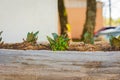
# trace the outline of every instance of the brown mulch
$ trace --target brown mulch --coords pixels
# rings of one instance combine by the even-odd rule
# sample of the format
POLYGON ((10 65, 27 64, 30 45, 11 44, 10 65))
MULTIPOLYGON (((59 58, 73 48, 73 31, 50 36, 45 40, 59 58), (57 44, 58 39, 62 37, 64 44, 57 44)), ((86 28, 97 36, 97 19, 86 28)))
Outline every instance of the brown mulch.
MULTIPOLYGON (((98 41, 100 42, 95 42, 95 44, 93 45, 89 44, 85 44, 82 42, 71 42, 69 46, 68 51, 112 51, 116 50, 112 48, 108 42, 102 41, 98 41)), ((49 43, 43 43, 35 44, 24 42, 20 43, 15 43, 11 44, 7 43, 0 43, 0 49, 9 49, 24 50, 51 50, 49 46, 49 43)))
POLYGON ((79 42, 78 44, 78 42, 74 42, 70 44, 69 50, 82 51, 108 51, 112 50, 112 49, 109 43, 104 41, 97 41, 99 42, 95 42, 95 44, 84 44, 83 42, 79 42))
POLYGON ((50 49, 48 45, 44 44, 46 45, 39 44, 35 44, 24 42, 20 43, 15 43, 11 44, 7 43, 1 43, 0 46, 1 49, 10 49, 23 50, 49 50, 50 49))

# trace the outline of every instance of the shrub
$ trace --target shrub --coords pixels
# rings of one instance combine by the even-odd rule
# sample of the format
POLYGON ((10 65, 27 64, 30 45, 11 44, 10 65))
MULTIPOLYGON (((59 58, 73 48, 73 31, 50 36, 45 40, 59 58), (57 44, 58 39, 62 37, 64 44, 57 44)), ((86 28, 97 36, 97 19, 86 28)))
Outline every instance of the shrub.
POLYGON ((113 48, 118 49, 120 48, 120 36, 116 37, 115 37, 111 35, 110 39, 110 43, 113 48))
POLYGON ((47 37, 48 40, 50 44, 50 48, 54 51, 63 51, 67 49, 68 49, 69 45, 69 40, 71 40, 65 37, 67 36, 63 35, 60 36, 55 33, 52 33, 53 39, 48 36, 47 37))
POLYGON ((39 32, 38 30, 37 32, 33 33, 34 32, 29 32, 27 33, 27 37, 25 41, 28 42, 32 43, 36 43, 38 38, 37 36, 39 32))
MULTIPOLYGON (((0 37, 3 32, 4 31, 2 31, 0 31, 0 37)), ((2 41, 2 37, 1 36, 0 38, 0 43, 2 41)))

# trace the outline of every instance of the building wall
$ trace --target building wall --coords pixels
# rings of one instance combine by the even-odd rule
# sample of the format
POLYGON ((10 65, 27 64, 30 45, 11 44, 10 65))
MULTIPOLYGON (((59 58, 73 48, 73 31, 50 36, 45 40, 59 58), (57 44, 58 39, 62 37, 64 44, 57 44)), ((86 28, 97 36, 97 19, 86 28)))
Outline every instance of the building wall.
POLYGON ((51 33, 56 32, 56 33, 58 32, 57 25, 58 20, 57 7, 57 0, 0 0, 0 30, 4 31, 2 35, 4 41, 9 43, 10 42, 21 42, 23 38, 26 38, 27 32, 36 31, 40 30, 39 31, 39 41, 44 41, 48 40, 46 38, 47 35, 51 35, 51 33))
MULTIPOLYGON (((86 7, 87 5, 86 0, 65 0, 65 5, 67 10, 68 16, 68 20, 71 26, 71 30, 72 38, 77 39, 79 39, 82 34, 83 28, 85 22, 86 14, 86 7)), ((103 27, 103 23, 102 8, 102 3, 101 2, 97 2, 97 14, 96 21, 95 32, 101 28, 103 27)))

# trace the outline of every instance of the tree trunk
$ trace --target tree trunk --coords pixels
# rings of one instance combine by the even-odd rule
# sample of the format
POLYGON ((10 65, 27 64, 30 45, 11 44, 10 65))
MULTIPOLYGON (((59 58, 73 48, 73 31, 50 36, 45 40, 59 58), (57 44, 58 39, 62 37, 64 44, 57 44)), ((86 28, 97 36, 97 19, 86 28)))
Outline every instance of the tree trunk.
POLYGON ((96 7, 97 3, 96 5, 96 0, 87 0, 87 6, 86 17, 86 21, 84 27, 82 36, 81 40, 85 42, 83 43, 93 44, 94 42, 94 32, 96 20, 96 9, 97 5, 96 7))
POLYGON ((67 30, 68 32, 67 26, 68 22, 67 18, 67 14, 64 3, 64 0, 58 0, 58 6, 59 16, 61 29, 61 34, 66 34, 67 36, 67 30))

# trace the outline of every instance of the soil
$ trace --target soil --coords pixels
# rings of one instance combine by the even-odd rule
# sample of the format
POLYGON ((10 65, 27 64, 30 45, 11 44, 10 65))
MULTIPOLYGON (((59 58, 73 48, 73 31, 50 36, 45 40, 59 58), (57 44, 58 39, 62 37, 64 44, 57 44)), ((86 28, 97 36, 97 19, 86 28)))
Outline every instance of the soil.
POLYGON ((51 48, 47 45, 49 44, 34 44, 26 42, 21 42, 23 43, 11 43, 13 44, 7 43, 1 43, 0 46, 1 49, 10 49, 23 50, 49 50, 51 48))
MULTIPOLYGON (((112 47, 111 47, 109 43, 104 41, 96 41, 98 42, 94 42, 96 43, 92 45, 93 44, 85 44, 82 42, 71 42, 69 45, 68 51, 116 51, 120 50, 120 49, 115 49, 112 47)), ((0 43, 0 49, 9 49, 24 50, 51 50, 49 46, 49 43, 45 42, 43 43, 35 44, 24 42, 20 42, 22 43, 11 43, 13 44, 7 43, 0 43)))

